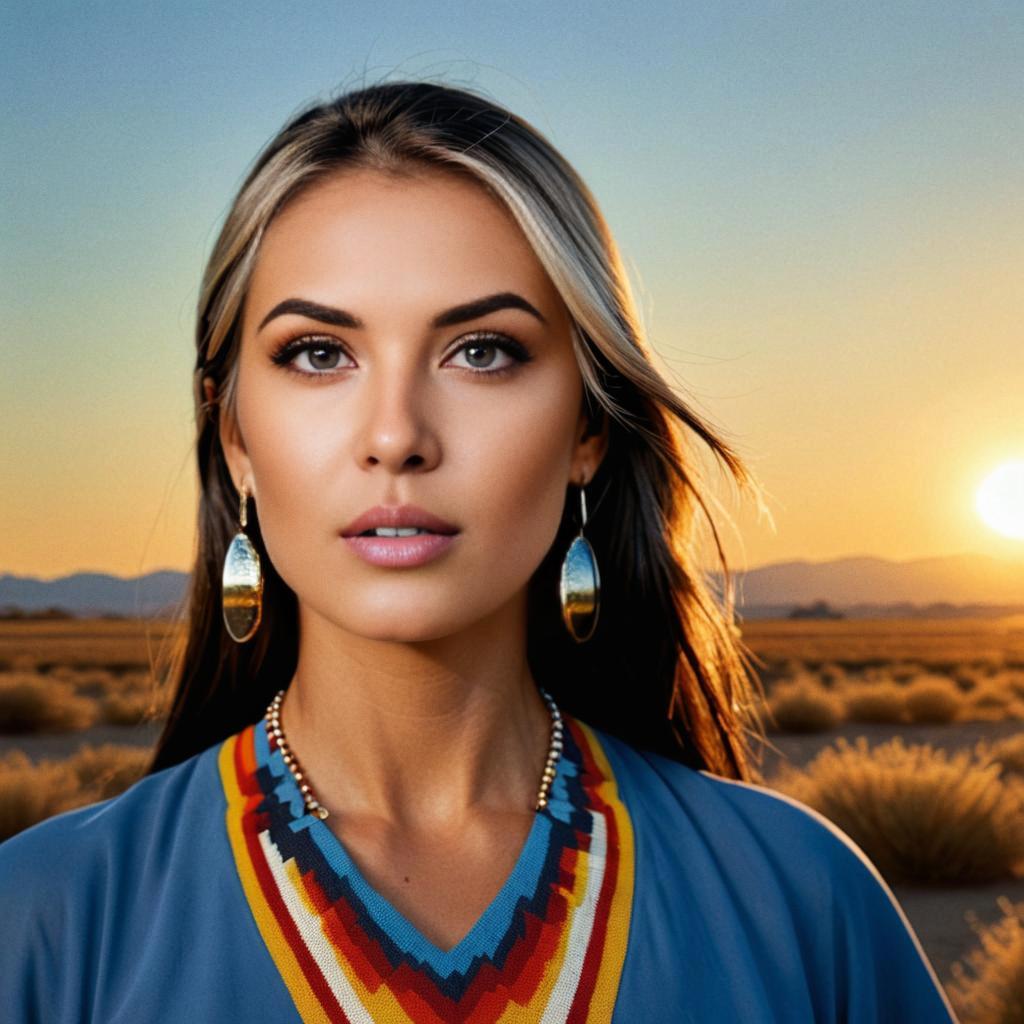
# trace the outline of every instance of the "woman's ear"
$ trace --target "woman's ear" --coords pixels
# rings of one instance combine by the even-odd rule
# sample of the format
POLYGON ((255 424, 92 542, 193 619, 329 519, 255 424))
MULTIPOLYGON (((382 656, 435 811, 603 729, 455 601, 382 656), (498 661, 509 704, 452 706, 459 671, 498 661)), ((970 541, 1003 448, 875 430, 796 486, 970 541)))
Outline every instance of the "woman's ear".
POLYGON ((204 404, 211 412, 218 404, 216 381, 211 377, 205 375, 202 379, 202 387, 204 399, 204 404))
POLYGON ((589 483, 597 471, 607 451, 609 436, 609 419, 603 408, 591 404, 589 399, 585 396, 575 435, 576 440, 572 463, 572 479, 574 483, 589 483))
POLYGON ((216 385, 212 378, 204 377, 203 382, 204 392, 208 403, 217 405, 218 412, 217 421, 218 436, 228 469, 236 489, 240 491, 242 482, 246 482, 249 493, 254 494, 252 472, 246 449, 236 418, 218 401, 216 385))

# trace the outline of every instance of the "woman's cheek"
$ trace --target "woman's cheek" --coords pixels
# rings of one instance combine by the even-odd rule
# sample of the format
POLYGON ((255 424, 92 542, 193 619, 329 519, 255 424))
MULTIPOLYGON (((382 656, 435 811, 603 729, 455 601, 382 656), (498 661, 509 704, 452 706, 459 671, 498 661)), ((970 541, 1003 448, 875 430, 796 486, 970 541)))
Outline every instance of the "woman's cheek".
POLYGON ((556 536, 564 505, 572 450, 574 420, 566 418, 564 405, 531 410, 530 415, 513 415, 506 422, 503 442, 495 446, 491 457, 478 459, 477 475, 482 485, 479 493, 487 499, 486 523, 495 543, 513 546, 512 554, 519 569, 524 567, 519 563, 532 563, 527 568, 528 574, 536 568, 556 536))

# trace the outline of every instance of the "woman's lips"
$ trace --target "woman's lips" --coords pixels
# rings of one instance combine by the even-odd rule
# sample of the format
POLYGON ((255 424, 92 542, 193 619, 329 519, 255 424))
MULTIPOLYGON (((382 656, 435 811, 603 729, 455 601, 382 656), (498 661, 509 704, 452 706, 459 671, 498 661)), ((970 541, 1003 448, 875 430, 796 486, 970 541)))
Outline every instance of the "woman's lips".
POLYGON ((439 556, 451 546, 458 534, 423 533, 411 536, 367 536, 355 535, 342 537, 346 544, 368 563, 386 567, 412 567, 424 564, 439 556))

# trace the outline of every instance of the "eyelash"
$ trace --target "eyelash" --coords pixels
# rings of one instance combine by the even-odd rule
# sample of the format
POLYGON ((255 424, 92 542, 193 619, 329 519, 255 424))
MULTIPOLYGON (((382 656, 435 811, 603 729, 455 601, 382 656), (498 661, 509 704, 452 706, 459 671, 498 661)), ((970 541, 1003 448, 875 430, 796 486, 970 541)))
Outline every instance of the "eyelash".
MULTIPOLYGON (((530 362, 533 358, 522 344, 509 336, 495 332, 481 331, 468 336, 454 351, 452 355, 474 345, 487 344, 504 352, 513 358, 514 362, 494 370, 482 369, 468 369, 470 373, 482 377, 500 377, 516 371, 522 363, 530 362)), ((272 355, 272 361, 290 372, 306 378, 330 377, 344 368, 316 372, 297 370, 292 364, 294 359, 300 352, 318 349, 336 351, 347 354, 345 347, 326 336, 304 335, 283 342, 272 355)))

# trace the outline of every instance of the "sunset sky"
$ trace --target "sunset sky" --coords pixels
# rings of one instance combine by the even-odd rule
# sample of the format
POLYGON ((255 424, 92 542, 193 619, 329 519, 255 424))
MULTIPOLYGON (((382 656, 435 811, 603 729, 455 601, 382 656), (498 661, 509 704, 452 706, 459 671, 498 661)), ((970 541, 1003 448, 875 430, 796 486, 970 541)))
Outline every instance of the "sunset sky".
POLYGON ((0 571, 51 577, 82 569, 126 575, 190 565, 195 515, 190 378, 194 311, 202 267, 228 204, 256 152, 299 106, 366 79, 436 77, 482 89, 533 123, 563 151, 593 189, 625 255, 654 346, 697 408, 732 441, 765 486, 775 527, 742 507, 721 475, 716 493, 739 530, 723 525, 727 549, 739 569, 787 559, 872 555, 901 559, 974 552, 1024 558, 1024 540, 1001 537, 980 521, 973 498, 987 472, 1024 454, 1024 7, 1010 2, 646 2, 641 4, 517 3, 122 3, 8 4, 0 28, 3 87, 0 428, 0 571))

